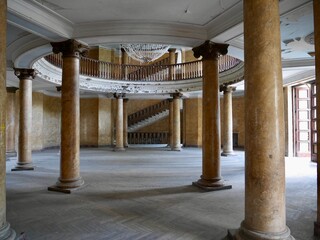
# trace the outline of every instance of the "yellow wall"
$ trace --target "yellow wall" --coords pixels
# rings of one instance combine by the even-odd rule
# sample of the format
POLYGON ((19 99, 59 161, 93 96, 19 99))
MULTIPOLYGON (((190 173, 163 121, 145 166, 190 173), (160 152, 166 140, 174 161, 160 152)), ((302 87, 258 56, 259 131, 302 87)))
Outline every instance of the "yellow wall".
POLYGON ((192 146, 197 147, 202 146, 202 98, 194 98, 192 99, 184 99, 183 111, 184 115, 183 123, 185 131, 184 131, 183 135, 184 137, 183 142, 185 146, 192 146))
POLYGON ((44 128, 43 135, 43 147, 46 148, 56 147, 60 146, 61 126, 61 102, 60 97, 53 97, 44 95, 43 98, 44 99, 43 104, 43 130, 44 128))

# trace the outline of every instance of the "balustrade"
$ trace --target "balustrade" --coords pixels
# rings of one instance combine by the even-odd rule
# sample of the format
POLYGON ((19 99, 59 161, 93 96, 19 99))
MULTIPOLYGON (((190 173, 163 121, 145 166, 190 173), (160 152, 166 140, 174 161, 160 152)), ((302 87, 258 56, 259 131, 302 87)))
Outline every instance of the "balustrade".
POLYGON ((129 132, 128 135, 128 143, 131 144, 167 144, 168 140, 168 132, 129 132))
MULTIPOLYGON (((105 62, 88 58, 81 57, 80 66, 80 74, 90 77, 94 77, 102 79, 115 80, 140 81, 175 81, 199 78, 202 78, 202 60, 177 64, 166 64, 168 59, 164 59, 153 65, 127 65, 105 62)), ((230 56, 221 56, 219 59, 219 73, 232 69, 242 62, 241 61, 230 56)), ((46 60, 55 66, 61 68, 62 66, 61 54, 53 54, 45 57, 46 60)))

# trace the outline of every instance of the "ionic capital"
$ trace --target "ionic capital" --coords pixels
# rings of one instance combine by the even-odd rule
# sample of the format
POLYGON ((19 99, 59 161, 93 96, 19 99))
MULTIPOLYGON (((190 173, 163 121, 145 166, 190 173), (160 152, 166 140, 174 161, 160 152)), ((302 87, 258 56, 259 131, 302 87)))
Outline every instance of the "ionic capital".
POLYGON ((204 59, 217 59, 220 55, 224 55, 227 54, 229 44, 225 44, 210 42, 212 41, 207 40, 201 45, 192 49, 194 53, 194 57, 198 59, 201 55, 203 58, 204 59))
POLYGON ((183 94, 179 92, 178 93, 174 93, 170 95, 174 98, 172 99, 179 99, 183 97, 183 94))
POLYGON ((30 80, 34 79, 36 75, 36 71, 34 69, 18 68, 14 68, 14 74, 21 80, 29 79, 30 80))
POLYGON ((51 42, 51 44, 53 48, 53 53, 57 54, 61 52, 63 55, 63 57, 80 57, 80 55, 85 56, 88 52, 89 48, 88 46, 77 41, 73 39, 71 39, 61 42, 51 42))
POLYGON ((229 85, 221 85, 219 90, 221 91, 219 92, 229 93, 230 92, 234 92, 236 89, 237 88, 229 85))
POLYGON ((125 98, 126 94, 124 93, 114 93, 113 97, 114 95, 114 98, 118 99, 122 99, 125 98))

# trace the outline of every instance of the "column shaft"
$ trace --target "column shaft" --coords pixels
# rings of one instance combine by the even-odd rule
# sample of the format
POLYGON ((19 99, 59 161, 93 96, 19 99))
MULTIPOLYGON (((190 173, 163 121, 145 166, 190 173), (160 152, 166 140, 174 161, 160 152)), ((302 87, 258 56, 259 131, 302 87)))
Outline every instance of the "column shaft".
POLYGON ((6 151, 6 142, 4 141, 6 134, 6 72, 6 37, 7 19, 6 15, 7 11, 7 1, 0 1, 0 29, 1 27, 0 36, 0 135, 1 139, 0 144, 0 239, 10 240, 14 240, 16 235, 14 231, 10 228, 10 224, 6 220, 6 165, 5 155, 6 151))
POLYGON ((173 145, 173 99, 169 99, 169 142, 168 144, 171 148, 173 145))
POLYGON ((128 99, 123 99, 123 139, 124 147, 128 147, 128 116, 127 109, 128 99))
POLYGON ((63 56, 62 81, 61 94, 61 139, 60 172, 60 176, 55 186, 49 187, 48 190, 64 192, 65 193, 71 193, 72 190, 76 190, 84 184, 84 182, 80 175, 80 114, 79 99, 80 95, 79 88, 79 83, 80 53, 81 53, 87 50, 87 46, 81 44, 74 40, 69 40, 59 43, 50 43, 53 47, 53 52, 56 53, 62 52, 63 56))
POLYGON ((123 136, 124 133, 123 128, 123 100, 122 96, 117 96, 117 106, 116 125, 116 145, 114 149, 114 151, 122 151, 126 149, 124 149, 123 136))
MULTIPOLYGON (((320 22, 319 24, 320 18, 320 1, 316 0, 313 1, 314 4, 313 6, 314 22, 314 33, 315 53, 316 87, 317 91, 316 94, 316 98, 317 104, 316 102, 317 110, 316 108, 317 116, 317 126, 320 126, 320 90, 319 92, 320 86, 320 22)), ((320 154, 317 154, 317 209, 317 220, 314 225, 314 233, 316 236, 320 236, 320 154)), ((318 136, 317 152, 320 153, 320 144, 319 137, 318 136)))
POLYGON ((227 87, 224 89, 224 93, 223 102, 224 100, 223 109, 224 118, 223 131, 223 151, 221 155, 223 156, 234 155, 233 148, 233 127, 232 106, 232 94, 233 88, 231 87, 227 87))
POLYGON ((31 136, 32 132, 32 80, 35 76, 35 71, 32 69, 19 69, 15 68, 15 74, 19 79, 19 89, 20 87, 19 96, 19 105, 20 109, 19 124, 18 149, 18 159, 16 167, 11 170, 13 171, 30 170, 34 170, 32 162, 31 136))
POLYGON ((240 229, 236 235, 236 239, 268 240, 279 239, 294 239, 286 225, 285 204, 285 180, 284 147, 284 109, 281 62, 280 33, 279 0, 256 0, 254 1, 244 1, 245 74, 245 148, 246 152, 245 161, 245 218, 240 229))
POLYGON ((219 55, 227 53, 228 44, 218 44, 207 41, 200 46, 193 49, 195 58, 203 56, 203 76, 202 119, 202 173, 201 178, 192 184, 209 191, 226 189, 230 189, 232 185, 226 185, 221 175, 220 168, 220 154, 221 150, 220 129, 220 107, 219 84, 219 76, 218 59, 219 55))
POLYGON ((6 122, 7 126, 6 127, 6 155, 9 156, 16 156, 15 143, 15 115, 16 95, 16 90, 19 88, 11 87, 7 87, 7 118, 6 122))
POLYGON ((172 136, 172 141, 171 150, 176 151, 181 151, 181 135, 180 116, 180 96, 178 96, 174 95, 173 100, 173 120, 172 125, 173 123, 172 136))

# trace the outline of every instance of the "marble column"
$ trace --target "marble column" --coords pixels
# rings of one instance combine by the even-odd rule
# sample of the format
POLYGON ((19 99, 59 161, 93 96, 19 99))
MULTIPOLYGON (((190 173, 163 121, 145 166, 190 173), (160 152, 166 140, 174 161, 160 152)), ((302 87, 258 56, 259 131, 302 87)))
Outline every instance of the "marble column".
POLYGON ((173 147, 173 100, 171 97, 169 100, 168 98, 169 104, 169 127, 168 140, 168 144, 167 146, 171 148, 172 145, 173 147))
POLYGON ((220 133, 220 105, 219 82, 219 76, 218 59, 220 55, 224 55, 227 53, 228 45, 215 43, 208 41, 197 47, 193 48, 194 55, 197 59, 202 55, 203 63, 203 69, 202 118, 202 174, 199 180, 192 184, 196 186, 208 191, 220 190, 225 189, 230 189, 232 185, 227 185, 221 176, 220 163, 220 150, 221 146, 220 133))
POLYGON ((16 96, 16 91, 19 89, 15 87, 8 87, 6 88, 7 92, 7 106, 6 135, 6 156, 9 157, 13 157, 17 156, 17 153, 15 147, 15 126, 16 121, 15 116, 16 96))
POLYGON ((85 183, 80 175, 80 113, 79 100, 80 96, 79 85, 80 55, 87 54, 88 46, 82 44, 75 40, 71 39, 62 42, 52 43, 53 51, 54 54, 62 53, 63 62, 62 75, 61 98, 61 143, 60 150, 61 148, 60 161, 60 176, 56 184, 47 189, 51 191, 57 191, 65 193, 70 193, 80 187, 85 183))
POLYGON ((14 240, 17 234, 11 229, 9 224, 6 219, 6 159, 5 161, 6 145, 5 139, 6 131, 6 69, 6 46, 7 20, 6 16, 7 12, 7 1, 0 0, 0 29, 1 27, 0 36, 0 172, 0 234, 0 240, 14 240))
POLYGON ((291 235, 290 231, 286 224, 285 191, 284 130, 284 109, 280 36, 279 1, 275 0, 256 0, 254 1, 244 1, 244 16, 245 84, 245 205, 245 218, 236 234, 234 239, 271 240, 278 239, 285 240, 294 239, 291 235))
POLYGON ((125 98, 124 100, 123 98, 123 143, 125 148, 129 147, 128 146, 128 119, 127 106, 129 99, 125 98))
POLYGON ((11 171, 34 170, 34 167, 32 161, 32 148, 31 144, 32 136, 32 81, 35 76, 35 70, 33 69, 15 68, 15 74, 19 79, 19 105, 20 109, 19 114, 19 125, 18 148, 18 158, 17 165, 11 171))
MULTIPOLYGON (((122 48, 121 49, 121 64, 123 65, 127 65, 129 60, 128 57, 128 55, 126 51, 122 48)), ((128 69, 124 66, 122 70, 123 70, 122 73, 122 79, 125 79, 126 80, 128 76, 128 69)))
POLYGON ((114 151, 123 151, 125 150, 124 146, 123 135, 124 134, 123 127, 124 126, 123 121, 123 94, 114 94, 115 99, 116 97, 117 103, 116 122, 116 145, 114 149, 114 151))
MULTIPOLYGON (((320 1, 316 0, 314 0, 313 3, 314 25, 314 32, 315 54, 315 62, 316 84, 316 90, 317 88, 316 97, 316 101, 317 110, 316 108, 317 120, 317 126, 320 126, 320 90, 319 92, 320 86, 320 1)), ((317 219, 315 223, 314 224, 314 235, 316 236, 320 236, 320 154, 317 154, 317 209, 317 219)), ((317 148, 317 152, 320 153, 320 148, 319 139, 318 141, 317 148)), ((318 139, 320 138, 319 136, 318 139)))
MULTIPOLYGON (((176 64, 176 59, 175 55, 176 49, 172 48, 171 48, 168 50, 169 54, 169 64, 171 65, 176 64)), ((170 67, 169 70, 169 80, 174 80, 174 76, 173 67, 170 67)))
POLYGON ((172 123, 173 127, 172 132, 172 141, 171 150, 174 151, 181 151, 181 137, 180 110, 180 104, 182 95, 179 93, 175 94, 173 94, 173 111, 172 123))
POLYGON ((236 90, 235 89, 234 87, 227 86, 223 86, 221 90, 222 90, 224 94, 223 101, 224 101, 223 108, 223 112, 224 116, 223 121, 224 121, 223 128, 223 150, 221 154, 222 156, 226 156, 235 155, 233 149, 233 126, 232 105, 232 92, 236 90))

